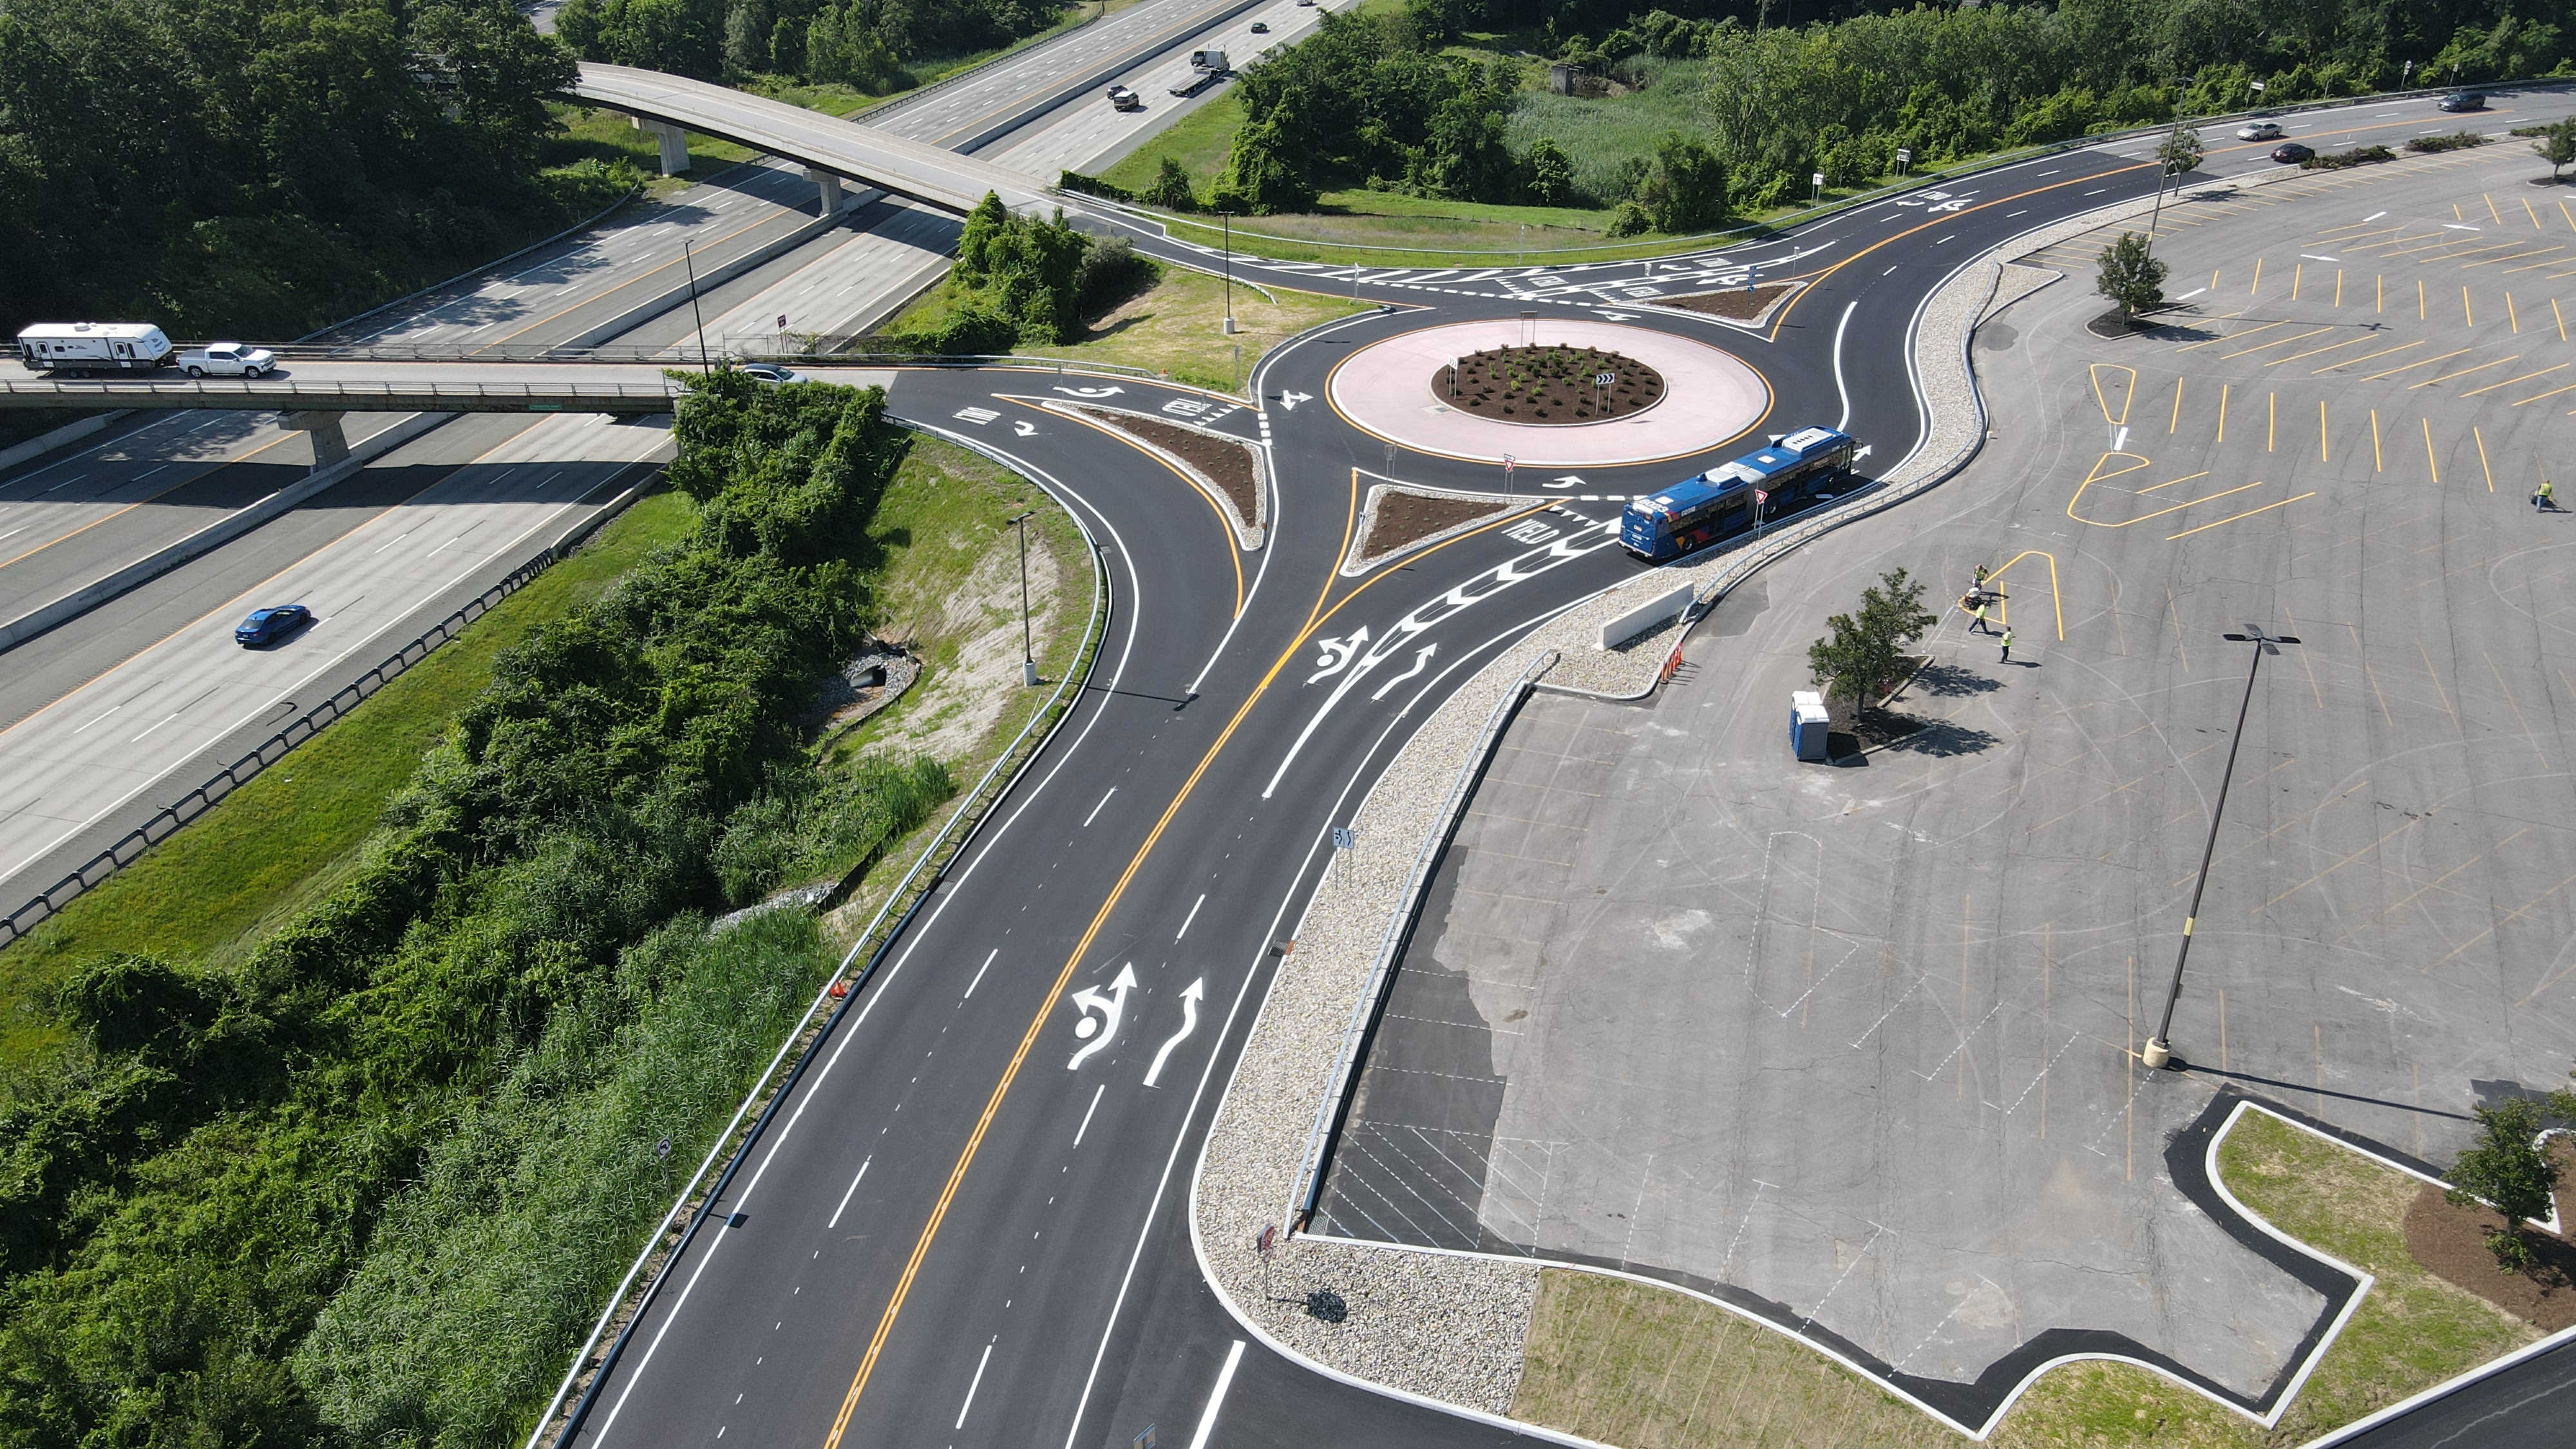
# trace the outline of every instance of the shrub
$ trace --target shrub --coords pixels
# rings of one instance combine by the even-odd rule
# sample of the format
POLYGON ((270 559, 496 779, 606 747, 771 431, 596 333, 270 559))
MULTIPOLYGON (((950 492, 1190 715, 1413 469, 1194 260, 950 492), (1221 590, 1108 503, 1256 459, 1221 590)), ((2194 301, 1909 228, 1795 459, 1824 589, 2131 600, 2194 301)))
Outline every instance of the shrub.
POLYGON ((2395 160, 2395 153, 2384 145, 2372 145, 2334 153, 2320 153, 2312 155, 2300 163, 2302 170, 2339 170, 2366 164, 2395 160))
POLYGON ((2471 148, 2488 144, 2489 138, 2476 132, 2462 131, 2446 135, 2429 135, 2412 138, 2404 143, 2403 149, 2411 153, 2428 154, 2471 148))

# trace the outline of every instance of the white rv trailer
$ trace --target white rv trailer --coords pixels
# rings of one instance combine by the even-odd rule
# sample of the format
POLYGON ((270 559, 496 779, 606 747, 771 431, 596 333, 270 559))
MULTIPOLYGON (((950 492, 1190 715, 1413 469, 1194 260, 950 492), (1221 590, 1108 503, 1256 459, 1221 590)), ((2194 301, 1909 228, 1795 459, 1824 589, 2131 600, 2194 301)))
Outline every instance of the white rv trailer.
POLYGON ((81 323, 35 324, 18 333, 19 356, 30 370, 76 372, 153 369, 171 365, 174 355, 169 339, 158 326, 146 323, 81 323))

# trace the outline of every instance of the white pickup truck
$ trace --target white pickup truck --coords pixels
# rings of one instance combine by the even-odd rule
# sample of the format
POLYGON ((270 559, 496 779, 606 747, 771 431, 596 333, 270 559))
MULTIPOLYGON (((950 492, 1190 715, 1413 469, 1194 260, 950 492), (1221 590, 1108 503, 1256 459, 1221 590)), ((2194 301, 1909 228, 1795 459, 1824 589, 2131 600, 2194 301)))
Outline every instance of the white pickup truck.
POLYGON ((224 376, 261 377, 274 369, 276 360, 269 350, 228 342, 220 342, 182 352, 177 363, 190 377, 224 376))

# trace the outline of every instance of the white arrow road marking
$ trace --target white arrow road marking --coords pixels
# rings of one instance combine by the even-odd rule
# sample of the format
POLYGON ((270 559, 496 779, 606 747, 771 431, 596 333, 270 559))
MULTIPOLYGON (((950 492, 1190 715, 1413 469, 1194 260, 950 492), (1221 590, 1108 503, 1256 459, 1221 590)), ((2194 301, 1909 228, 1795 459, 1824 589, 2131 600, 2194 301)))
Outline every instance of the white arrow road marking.
POLYGON ((1022 420, 1014 422, 1015 435, 1019 437, 1029 437, 1037 435, 1037 429, 1029 422, 1022 420))
POLYGON ((1309 685, 1342 670, 1349 664, 1369 637, 1369 630, 1364 626, 1347 637, 1328 637, 1316 641, 1321 652, 1317 660, 1318 670, 1304 682, 1309 685))
POLYGON ((1116 1036, 1122 1023, 1126 995, 1139 984, 1131 963, 1124 963, 1110 985, 1110 993, 1106 996, 1096 989, 1088 987, 1073 991, 1069 999, 1085 1013, 1075 1029, 1077 1037, 1089 1043, 1076 1052, 1068 1062, 1068 1070, 1078 1070, 1084 1061, 1110 1043, 1116 1036), (1090 1014, 1096 1011, 1101 1015, 1096 1019, 1090 1014))
POLYGON ((1195 980, 1180 994, 1184 1010, 1184 1022, 1180 1029, 1160 1046, 1143 1080, 1143 1085, 1149 1088, 1157 1086, 1159 1076, 1172 1052, 1195 1031, 1199 1018, 1199 1003, 1205 996, 1204 980, 1195 980))
POLYGON ((1072 388, 1059 385, 1052 390, 1072 397, 1098 399, 1120 394, 1125 390, 1118 386, 1072 388))
POLYGON ((1386 681, 1370 696, 1373 701, 1383 700, 1396 686, 1421 674, 1436 652, 1437 644, 1426 645, 1417 652, 1415 663, 1405 672, 1386 681))
POLYGON ((1261 795, 1269 799, 1317 728, 1363 677, 1422 633, 1456 613, 1617 540, 1616 523, 1594 523, 1488 569, 1420 606, 1391 627, 1384 637, 1359 657, 1294 740, 1261 795))
POLYGON ((1313 395, 1290 391, 1283 391, 1279 398, 1284 409, 1292 411, 1301 403, 1312 399, 1313 395))
POLYGON ((1869 456, 1873 450, 1873 446, 1865 445, 1854 454, 1854 461, 1856 462, 1869 456))
POLYGON ((1579 475, 1564 475, 1541 485, 1550 489, 1568 489, 1581 485, 1585 480, 1579 475))

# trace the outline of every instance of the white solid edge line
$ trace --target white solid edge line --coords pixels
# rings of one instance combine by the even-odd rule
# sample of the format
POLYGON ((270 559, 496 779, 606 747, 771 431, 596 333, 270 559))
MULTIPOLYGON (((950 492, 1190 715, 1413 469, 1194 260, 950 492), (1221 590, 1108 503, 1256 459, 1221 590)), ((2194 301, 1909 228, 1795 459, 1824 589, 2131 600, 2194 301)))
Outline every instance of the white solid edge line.
MULTIPOLYGON (((799 1106, 777 1136, 764 1142, 759 1166, 735 1202, 737 1210, 748 1201, 766 1169, 788 1139, 807 1102, 811 1101, 884 993, 882 988, 870 992, 858 1015, 852 1019, 813 1083, 801 1090, 799 1106)), ((1073 501, 1088 509, 1118 543, 1122 557, 1127 553, 1123 538, 1090 500, 1048 474, 983 443, 943 429, 920 427, 921 431, 995 458, 1030 477, 1072 512, 1073 501)), ((608 1416, 591 1440, 594 1447, 606 1440, 628 1396, 645 1375, 662 1338, 683 1311, 691 1290, 725 1239, 720 1235, 705 1253, 622 1386, 608 1416)), ((1071 745, 999 827, 988 835, 979 835, 971 848, 975 857, 956 878, 962 885, 989 855, 993 844, 1008 834, 1029 806, 1043 796, 1059 772, 1075 757, 1104 712, 1095 710, 1071 745)), ((885 979, 890 986, 919 944, 929 934, 954 896, 953 892, 941 901, 889 966, 885 979)), ((1137 631, 1130 624, 1127 640, 1109 682, 1113 689, 1122 681, 1137 631)), ((1141 601, 1142 593, 1131 560, 1128 567, 1135 596, 1141 601)))
POLYGON ((827 1232, 836 1228, 839 1221, 853 1197, 857 1187, 863 1181, 872 1161, 872 1153, 863 1162, 861 1167, 826 1225, 827 1232))
POLYGON ((1188 1449, 1207 1449, 1232 1379, 1236 1372, 1246 1347, 1246 1340, 1237 1339, 1232 1342, 1188 1449))
POLYGON ((989 1341, 983 1351, 952 1430, 961 1429, 968 1416, 973 1399, 989 1362, 994 1345, 989 1341))

